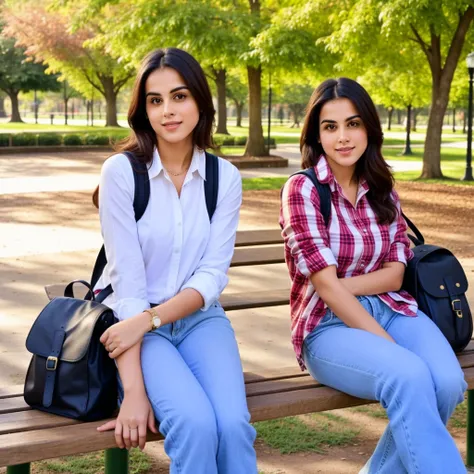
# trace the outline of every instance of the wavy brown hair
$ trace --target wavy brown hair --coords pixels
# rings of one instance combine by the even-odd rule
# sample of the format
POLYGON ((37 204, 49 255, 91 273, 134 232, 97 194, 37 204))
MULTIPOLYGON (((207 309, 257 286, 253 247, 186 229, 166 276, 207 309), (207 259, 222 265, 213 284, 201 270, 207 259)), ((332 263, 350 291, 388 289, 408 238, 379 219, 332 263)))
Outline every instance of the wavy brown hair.
MULTIPOLYGON (((157 144, 156 134, 147 118, 146 109, 146 97, 145 88, 146 80, 153 71, 167 67, 176 70, 181 76, 196 102, 200 113, 198 123, 193 131, 193 145, 203 150, 214 147, 212 132, 214 124, 215 114, 211 92, 203 69, 193 56, 182 50, 175 48, 157 49, 149 54, 143 60, 134 83, 131 101, 128 112, 128 123, 131 129, 130 136, 119 142, 113 147, 116 152, 128 151, 133 153, 138 160, 148 165, 152 160, 154 148, 157 144)), ((94 191, 92 199, 94 204, 98 208, 98 196, 99 188, 94 191)))
POLYGON ((383 134, 379 118, 374 103, 365 89, 355 81, 347 78, 329 79, 320 84, 313 93, 308 104, 300 141, 300 148, 302 156, 302 167, 306 169, 316 165, 320 156, 325 154, 320 141, 320 131, 319 120, 321 109, 327 102, 340 98, 345 98, 351 101, 359 114, 367 132, 368 140, 368 146, 356 164, 355 175, 358 180, 363 178, 367 181, 369 188, 367 198, 377 217, 379 223, 384 224, 393 222, 397 216, 397 209, 391 197, 394 184, 394 179, 390 168, 384 159, 381 150, 383 142, 383 134))

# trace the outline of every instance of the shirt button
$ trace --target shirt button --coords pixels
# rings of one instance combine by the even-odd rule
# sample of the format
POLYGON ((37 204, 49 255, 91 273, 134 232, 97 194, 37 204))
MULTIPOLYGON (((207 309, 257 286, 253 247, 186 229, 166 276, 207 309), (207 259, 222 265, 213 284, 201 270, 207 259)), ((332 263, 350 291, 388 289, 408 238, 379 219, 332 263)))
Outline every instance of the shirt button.
POLYGON ((179 253, 179 248, 175 248, 174 251, 174 253, 179 253))
POLYGON ((180 225, 182 224, 180 220, 177 224, 178 226, 182 226, 180 225))
POLYGON ((363 232, 366 233, 368 232, 367 229, 363 229, 363 232))

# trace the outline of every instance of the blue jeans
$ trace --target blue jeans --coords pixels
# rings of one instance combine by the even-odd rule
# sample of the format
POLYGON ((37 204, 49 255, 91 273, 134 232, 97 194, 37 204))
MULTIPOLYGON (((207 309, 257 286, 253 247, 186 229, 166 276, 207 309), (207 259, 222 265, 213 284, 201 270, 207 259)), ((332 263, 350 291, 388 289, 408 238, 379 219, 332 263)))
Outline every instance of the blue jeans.
POLYGON ((164 448, 171 460, 170 473, 177 474, 257 474, 256 456, 253 444, 257 433, 249 422, 250 418, 247 406, 242 368, 234 332, 220 304, 216 302, 205 312, 199 310, 187 317, 172 324, 165 325, 153 332, 146 334, 143 340, 141 352, 141 363, 145 387, 156 417, 160 421, 159 430, 165 437, 164 448))
POLYGON ((459 452, 445 425, 458 404, 462 402, 467 385, 456 357, 443 335, 432 321, 422 311, 415 317, 407 317, 394 312, 376 296, 357 297, 364 307, 395 340, 396 344, 366 331, 347 327, 332 311, 328 310, 322 321, 304 340, 303 356, 309 371, 319 382, 357 397, 379 401, 386 410, 389 419, 389 423, 373 454, 360 473, 369 474, 459 474, 467 472, 459 452))

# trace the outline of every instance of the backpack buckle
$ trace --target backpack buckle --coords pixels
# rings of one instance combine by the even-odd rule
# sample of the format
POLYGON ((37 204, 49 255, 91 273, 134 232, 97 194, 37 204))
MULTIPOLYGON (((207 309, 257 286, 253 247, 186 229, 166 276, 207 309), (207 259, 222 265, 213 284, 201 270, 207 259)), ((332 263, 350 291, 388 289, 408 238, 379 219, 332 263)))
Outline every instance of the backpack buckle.
POLYGON ((460 318, 462 318, 463 317, 461 301, 460 299, 456 299, 451 301, 453 311, 455 312, 457 317, 460 318))
POLYGON ((55 371, 57 367, 58 363, 58 358, 53 356, 49 356, 47 359, 46 364, 46 369, 49 371, 55 371))

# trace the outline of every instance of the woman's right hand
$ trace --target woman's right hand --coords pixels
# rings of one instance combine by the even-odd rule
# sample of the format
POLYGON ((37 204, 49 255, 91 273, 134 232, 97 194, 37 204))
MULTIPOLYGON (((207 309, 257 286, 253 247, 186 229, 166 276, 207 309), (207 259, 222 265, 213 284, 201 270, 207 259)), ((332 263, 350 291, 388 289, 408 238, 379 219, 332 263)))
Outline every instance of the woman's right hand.
POLYGON ((130 449, 130 447, 138 447, 143 451, 146 441, 147 427, 154 433, 158 433, 155 423, 154 412, 148 399, 145 392, 132 392, 125 395, 117 418, 108 422, 96 429, 100 432, 114 429, 116 442, 119 448, 123 448, 130 449))

